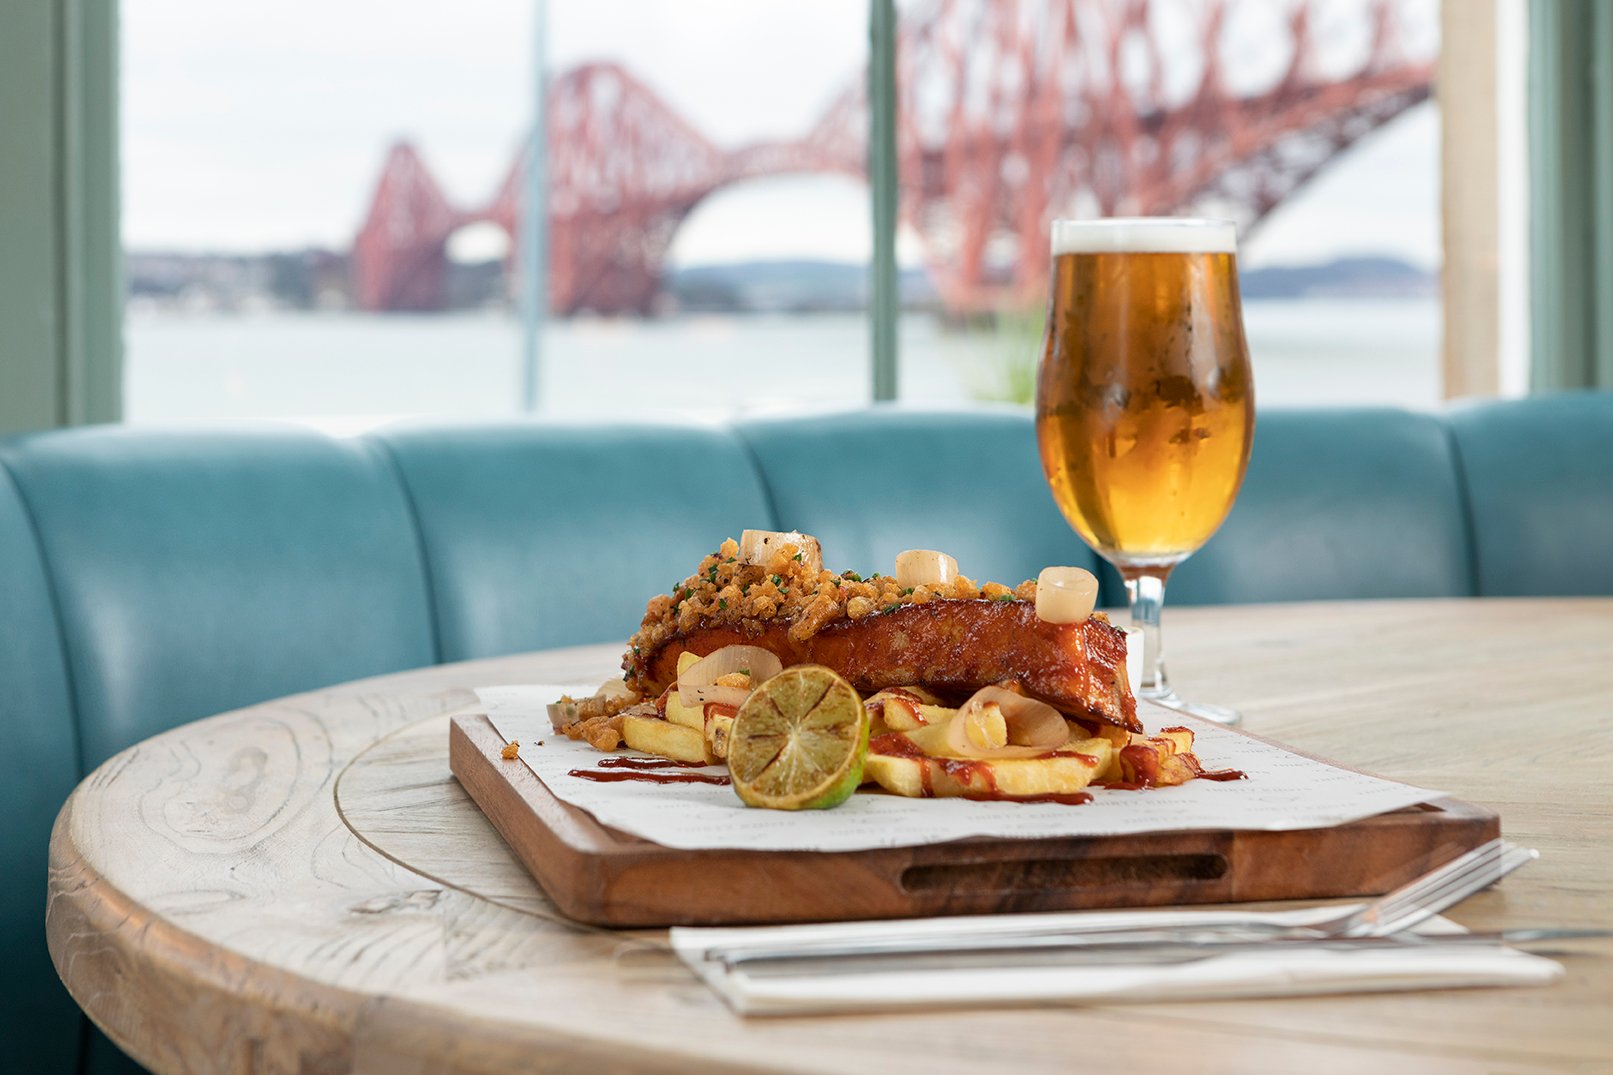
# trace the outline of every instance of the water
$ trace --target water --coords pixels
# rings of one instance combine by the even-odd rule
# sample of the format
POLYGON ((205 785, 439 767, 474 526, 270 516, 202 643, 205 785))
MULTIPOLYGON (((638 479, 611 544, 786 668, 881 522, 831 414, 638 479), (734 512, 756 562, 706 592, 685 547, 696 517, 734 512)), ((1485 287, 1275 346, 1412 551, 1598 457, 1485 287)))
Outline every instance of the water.
MULTIPOLYGON (((126 414, 131 423, 167 423, 236 418, 290 418, 339 432, 358 431, 404 416, 505 417, 519 413, 520 323, 506 314, 472 313, 426 316, 305 313, 204 314, 131 310, 126 322, 126 414)), ((548 413, 589 417, 730 417, 737 414, 859 405, 869 398, 868 324, 858 315, 675 317, 652 321, 577 321, 552 323, 544 337, 543 408, 548 413)), ((1260 405, 1375 403, 1426 408, 1439 403, 1439 307, 1435 301, 1308 300, 1247 303, 1246 317, 1260 405)), ((947 332, 928 314, 907 314, 901 319, 901 400, 916 405, 958 405, 1023 376, 1039 330, 1031 323, 996 334, 947 332)))

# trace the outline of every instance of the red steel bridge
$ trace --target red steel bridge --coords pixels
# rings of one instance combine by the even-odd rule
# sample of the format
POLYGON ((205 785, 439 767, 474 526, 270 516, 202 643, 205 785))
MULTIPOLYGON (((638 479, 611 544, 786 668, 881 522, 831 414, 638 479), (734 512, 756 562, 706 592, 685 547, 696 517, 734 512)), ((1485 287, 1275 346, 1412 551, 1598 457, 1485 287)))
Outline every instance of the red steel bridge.
MULTIPOLYGON (((1042 293, 1048 270, 1047 226, 1054 215, 1152 215, 1207 210, 1250 228, 1355 141, 1430 95, 1437 50, 1408 0, 1321 4, 1312 0, 940 0, 903 20, 897 48, 900 212, 922 241, 928 270, 948 308, 967 312, 1042 293)), ((812 128, 796 140, 726 149, 713 144, 630 72, 612 63, 592 63, 558 74, 548 91, 550 302, 555 313, 647 314, 659 290, 664 259, 680 224, 701 201, 729 184, 789 173, 866 174, 867 110, 861 78, 837 96, 812 128)), ((351 256, 357 303, 369 310, 431 310, 444 305, 448 237, 466 224, 488 220, 517 236, 524 161, 518 158, 491 201, 475 208, 451 205, 411 144, 392 146, 351 256)))

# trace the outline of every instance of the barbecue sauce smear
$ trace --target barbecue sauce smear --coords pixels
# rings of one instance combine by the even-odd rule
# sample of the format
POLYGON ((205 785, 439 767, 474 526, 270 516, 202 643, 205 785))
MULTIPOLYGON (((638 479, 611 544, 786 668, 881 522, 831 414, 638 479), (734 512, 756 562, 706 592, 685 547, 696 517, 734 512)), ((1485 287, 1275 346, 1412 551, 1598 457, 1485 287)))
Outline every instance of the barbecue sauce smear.
POLYGON ((706 773, 663 771, 704 767, 701 763, 682 762, 670 759, 644 758, 625 756, 613 756, 599 760, 597 769, 572 769, 566 775, 597 782, 624 782, 629 781, 659 784, 702 784, 724 786, 731 784, 730 777, 706 773))

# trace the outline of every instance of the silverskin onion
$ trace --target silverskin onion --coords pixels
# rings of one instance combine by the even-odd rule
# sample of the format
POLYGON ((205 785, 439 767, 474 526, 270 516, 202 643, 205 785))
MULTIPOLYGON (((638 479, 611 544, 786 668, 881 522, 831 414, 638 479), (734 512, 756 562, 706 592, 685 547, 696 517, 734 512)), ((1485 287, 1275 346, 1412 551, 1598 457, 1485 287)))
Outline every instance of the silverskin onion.
POLYGON ((1062 714, 1046 703, 1020 695, 1005 688, 990 686, 978 691, 959 708, 958 715, 947 725, 947 748, 960 757, 987 759, 1040 757, 1069 742, 1070 728, 1062 714))
POLYGON ((935 550, 910 549, 897 554, 894 573, 898 585, 902 587, 934 586, 950 584, 957 578, 958 568, 956 560, 951 556, 935 550))
POLYGON ((801 561, 806 570, 815 573, 822 570, 822 558, 821 547, 816 538, 796 531, 781 532, 747 529, 742 532, 739 544, 738 559, 740 563, 767 567, 774 556, 783 546, 793 544, 798 548, 801 561))
POLYGON ((782 671, 782 662, 774 653, 761 647, 742 645, 729 645, 714 651, 693 664, 678 677, 677 690, 681 704, 691 707, 712 703, 735 706, 743 704, 751 689, 782 671), (717 685, 717 680, 732 673, 744 673, 750 676, 750 688, 717 685))
POLYGON ((1080 623, 1091 617, 1095 605, 1098 591, 1098 579, 1091 572, 1079 567, 1056 566, 1043 569, 1037 578, 1036 614, 1042 621, 1058 624, 1080 623))

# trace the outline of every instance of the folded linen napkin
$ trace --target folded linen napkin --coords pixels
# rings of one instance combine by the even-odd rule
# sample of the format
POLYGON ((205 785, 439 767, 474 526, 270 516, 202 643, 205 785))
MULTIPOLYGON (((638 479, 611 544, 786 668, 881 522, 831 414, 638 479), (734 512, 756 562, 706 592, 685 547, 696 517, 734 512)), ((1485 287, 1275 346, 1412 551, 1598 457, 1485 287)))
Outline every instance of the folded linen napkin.
MULTIPOLYGON (((1241 912, 1094 912, 732 929, 676 928, 670 940, 679 957, 735 1011, 744 1015, 787 1015, 958 1006, 1198 1000, 1552 983, 1563 974, 1561 966, 1550 960, 1496 944, 1348 950, 1282 947, 1233 951, 1190 962, 1160 964, 1130 963, 1111 957, 1102 962, 1048 965, 1044 959, 1015 965, 1013 954, 1004 954, 1000 965, 983 965, 975 958, 950 966, 927 959, 922 968, 895 958, 863 965, 857 974, 825 973, 823 964, 771 963, 765 968, 707 957, 715 951, 751 944, 779 948, 872 937, 922 937, 949 930, 1013 931, 1031 923, 1054 929, 1167 927, 1214 923, 1232 917, 1298 924, 1338 914, 1340 907, 1329 907, 1268 915, 1248 915, 1241 912)), ((1421 933, 1462 932, 1454 923, 1438 917, 1420 927, 1421 933)))

